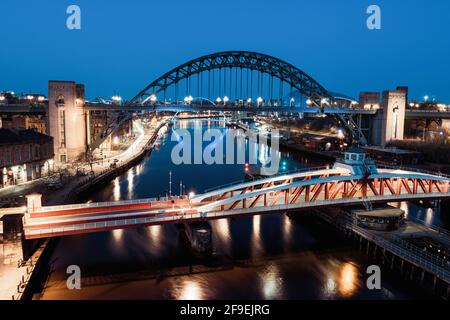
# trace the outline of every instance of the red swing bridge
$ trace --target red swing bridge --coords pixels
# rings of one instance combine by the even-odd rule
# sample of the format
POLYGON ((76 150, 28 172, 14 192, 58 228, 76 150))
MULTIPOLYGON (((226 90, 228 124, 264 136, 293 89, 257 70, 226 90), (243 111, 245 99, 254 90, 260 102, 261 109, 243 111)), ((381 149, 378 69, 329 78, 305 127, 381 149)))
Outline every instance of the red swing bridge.
POLYGON ((53 206, 41 206, 41 194, 32 194, 27 196, 27 206, 22 209, 24 214, 23 223, 25 238, 30 239, 72 235, 118 229, 157 225, 182 223, 198 220, 208 220, 271 213, 299 212, 303 210, 337 206, 360 205, 408 201, 435 200, 450 198, 450 178, 442 174, 378 167, 366 158, 364 153, 355 147, 345 153, 345 158, 337 162, 331 167, 308 169, 247 181, 234 183, 207 190, 202 194, 186 196, 106 202, 53 206))

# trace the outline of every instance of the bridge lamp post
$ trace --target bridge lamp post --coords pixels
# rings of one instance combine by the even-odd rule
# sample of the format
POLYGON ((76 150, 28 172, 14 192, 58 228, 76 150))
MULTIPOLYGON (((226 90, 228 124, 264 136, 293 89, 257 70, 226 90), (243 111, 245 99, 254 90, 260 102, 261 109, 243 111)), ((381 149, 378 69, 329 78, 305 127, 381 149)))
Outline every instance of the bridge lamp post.
POLYGON ((111 98, 114 103, 119 103, 123 100, 122 99, 120 96, 116 95, 113 95, 115 96, 111 96, 113 97, 111 98))
POLYGON ((424 101, 427 102, 428 102, 429 98, 429 96, 427 95, 424 96, 424 101))
POLYGON ((225 106, 229 100, 230 99, 226 96, 224 96, 223 100, 225 106))
POLYGON ((157 96, 154 94, 153 93, 150 97, 151 104, 152 103, 156 103, 157 101, 157 96))
POLYGON ((191 96, 187 96, 184 98, 184 102, 187 104, 191 104, 192 100, 193 102, 193 97, 191 96))
POLYGON ((293 103, 294 105, 295 100, 296 99, 292 98, 290 100, 290 107, 293 107, 293 103))
POLYGON ((329 102, 327 98, 322 98, 321 101, 321 107, 323 107, 325 105, 329 105, 329 102))
POLYGON ((252 100, 253 99, 249 98, 247 100, 247 105, 250 106, 252 102, 252 100))
POLYGON ((218 104, 220 104, 222 101, 223 100, 219 97, 217 97, 216 102, 218 104))
POLYGON ((258 97, 257 100, 257 105, 258 107, 262 106, 263 98, 262 97, 258 97))
POLYGON ((309 97, 306 101, 306 104, 309 106, 311 106, 313 103, 311 99, 309 97))

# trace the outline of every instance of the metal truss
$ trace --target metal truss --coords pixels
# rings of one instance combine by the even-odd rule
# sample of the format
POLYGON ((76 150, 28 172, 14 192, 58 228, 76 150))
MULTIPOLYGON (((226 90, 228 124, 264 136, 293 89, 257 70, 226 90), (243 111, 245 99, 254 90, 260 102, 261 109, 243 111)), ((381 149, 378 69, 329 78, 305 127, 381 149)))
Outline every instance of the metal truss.
POLYGON ((230 68, 240 68, 253 70, 268 74, 279 79, 284 82, 289 84, 311 100, 311 102, 317 106, 321 106, 323 99, 327 99, 327 103, 332 103, 335 99, 328 91, 310 76, 304 72, 290 64, 279 59, 271 56, 254 52, 240 51, 228 51, 207 55, 187 62, 169 71, 151 83, 134 97, 130 102, 142 102, 151 95, 155 95, 182 80, 197 74, 215 69, 230 68))

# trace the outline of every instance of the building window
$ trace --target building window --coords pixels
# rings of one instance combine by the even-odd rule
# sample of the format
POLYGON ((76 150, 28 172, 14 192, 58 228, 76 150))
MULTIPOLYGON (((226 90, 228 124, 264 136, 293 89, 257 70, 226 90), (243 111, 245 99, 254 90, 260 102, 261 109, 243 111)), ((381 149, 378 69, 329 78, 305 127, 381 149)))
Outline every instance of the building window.
POLYGON ((65 112, 64 110, 60 110, 60 146, 61 148, 65 148, 66 146, 65 141, 66 143, 65 130, 65 112))
POLYGON ((61 155, 60 157, 61 163, 65 163, 66 161, 66 155, 61 155))
POLYGON ((56 104, 59 106, 61 106, 65 104, 65 99, 63 95, 59 95, 56 101, 56 104))

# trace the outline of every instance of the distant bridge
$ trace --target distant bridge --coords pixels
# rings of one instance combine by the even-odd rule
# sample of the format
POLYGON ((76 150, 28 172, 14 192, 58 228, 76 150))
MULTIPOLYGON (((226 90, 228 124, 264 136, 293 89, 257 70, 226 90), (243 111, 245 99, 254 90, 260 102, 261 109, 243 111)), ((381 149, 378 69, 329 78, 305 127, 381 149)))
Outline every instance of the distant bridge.
POLYGON ((445 199, 450 198, 450 178, 442 175, 381 168, 377 173, 369 175, 352 174, 348 169, 336 167, 331 169, 324 167, 275 176, 257 180, 226 185, 189 198, 188 196, 159 199, 148 199, 47 207, 35 206, 29 203, 27 211, 24 216, 24 231, 26 239, 60 236, 134 227, 179 223, 200 220, 207 220, 277 212, 286 212, 314 208, 374 203, 400 202, 400 201, 445 199))
POLYGON ((120 105, 96 103, 85 103, 85 109, 92 111, 125 111, 129 112, 152 111, 185 112, 200 112, 204 111, 233 112, 268 113, 296 113, 319 114, 340 114, 357 115, 361 114, 368 115, 372 115, 376 114, 377 110, 370 110, 350 108, 329 108, 307 107, 288 107, 266 106, 257 107, 255 106, 231 105, 211 105, 189 104, 181 103, 177 104, 171 103, 152 105, 146 105, 129 103, 124 105, 120 105))

